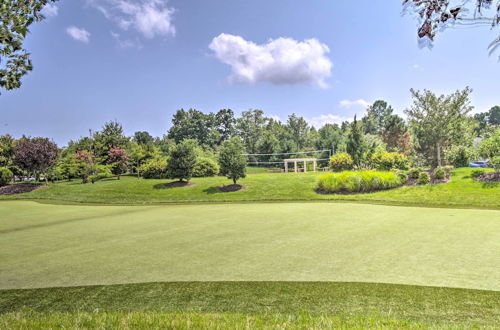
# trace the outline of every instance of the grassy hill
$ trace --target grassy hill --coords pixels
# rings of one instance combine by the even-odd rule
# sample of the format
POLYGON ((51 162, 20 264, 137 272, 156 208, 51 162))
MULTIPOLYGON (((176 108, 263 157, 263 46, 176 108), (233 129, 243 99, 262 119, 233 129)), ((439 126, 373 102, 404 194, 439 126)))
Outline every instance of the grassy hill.
POLYGON ((0 200, 25 199, 72 203, 122 204, 126 205, 174 203, 252 201, 353 201, 399 205, 500 209, 500 185, 492 183, 481 183, 473 181, 469 176, 471 169, 461 168, 453 171, 452 182, 444 184, 408 187, 402 187, 390 190, 367 194, 351 195, 323 195, 315 193, 316 183, 320 173, 270 173, 250 174, 244 179, 239 182, 247 187, 242 191, 226 193, 219 190, 221 186, 231 184, 230 180, 223 177, 201 178, 192 179, 193 185, 188 187, 172 188, 166 188, 165 184, 169 180, 152 180, 138 179, 134 177, 124 177, 120 180, 112 179, 91 184, 82 185, 79 181, 57 183, 46 189, 42 189, 20 195, 0 196, 0 200))

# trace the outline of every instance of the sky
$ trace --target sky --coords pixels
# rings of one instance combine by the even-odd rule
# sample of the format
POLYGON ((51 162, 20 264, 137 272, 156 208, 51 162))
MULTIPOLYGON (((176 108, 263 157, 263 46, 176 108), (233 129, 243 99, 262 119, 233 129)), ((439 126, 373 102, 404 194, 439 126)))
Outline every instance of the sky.
POLYGON ((274 0, 62 0, 43 9, 47 19, 33 25, 24 45, 31 53, 35 69, 23 78, 22 88, 12 91, 2 91, 0 98, 0 134, 50 137, 60 145, 89 134, 89 129, 99 130, 105 121, 116 120, 122 124, 127 135, 144 130, 155 136, 167 134, 173 113, 180 108, 214 112, 228 107, 238 113, 250 109, 262 109, 268 115, 285 121, 291 112, 304 117, 316 127, 328 122, 338 122, 364 114, 367 105, 378 99, 387 100, 400 115, 411 105, 410 89, 429 89, 436 93, 449 93, 469 86, 473 89, 472 100, 476 112, 482 112, 500 103, 500 64, 497 54, 489 55, 486 47, 499 33, 487 27, 447 29, 439 35, 431 48, 420 47, 416 35, 418 23, 412 15, 403 15, 400 0, 369 0, 353 1, 312 0, 308 1, 274 0))

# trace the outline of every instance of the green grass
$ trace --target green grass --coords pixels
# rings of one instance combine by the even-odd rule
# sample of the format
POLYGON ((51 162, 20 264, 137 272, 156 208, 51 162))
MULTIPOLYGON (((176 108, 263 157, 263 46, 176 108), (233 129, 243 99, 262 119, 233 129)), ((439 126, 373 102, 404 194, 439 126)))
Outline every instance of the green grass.
POLYGON ((470 171, 467 167, 453 171, 452 182, 444 184, 410 187, 403 187, 369 194, 349 195, 320 195, 315 192, 318 178, 322 173, 273 173, 251 174, 239 182, 248 188, 237 192, 227 193, 220 192, 218 188, 226 183, 230 185, 231 181, 223 177, 192 179, 195 185, 188 187, 165 189, 164 184, 169 180, 147 180, 130 177, 123 177, 120 181, 113 179, 85 185, 81 184, 77 181, 60 183, 53 185, 49 188, 18 195, 0 196, 0 200, 27 199, 72 203, 131 204, 147 204, 211 202, 246 201, 320 201, 325 200, 348 201, 357 201, 365 203, 377 203, 397 205, 411 205, 443 207, 477 208, 500 209, 500 185, 476 182, 469 178, 470 171))
POLYGON ((247 321, 254 327, 265 325, 275 327, 281 323, 302 328, 319 327, 366 327, 447 326, 451 327, 496 326, 500 320, 500 293, 491 291, 365 283, 285 282, 178 282, 174 283, 149 283, 137 284, 0 291, 0 328, 9 328, 24 324, 24 328, 59 326, 74 327, 113 327, 124 322, 131 327, 166 326, 171 322, 213 325, 233 328, 247 321))
POLYGON ((500 243, 500 212, 493 210, 462 210, 438 208, 418 208, 346 203, 277 203, 140 206, 83 206, 40 204, 28 201, 0 202, 0 289, 169 281, 332 281, 377 282, 500 290, 500 280, 498 276, 500 243))

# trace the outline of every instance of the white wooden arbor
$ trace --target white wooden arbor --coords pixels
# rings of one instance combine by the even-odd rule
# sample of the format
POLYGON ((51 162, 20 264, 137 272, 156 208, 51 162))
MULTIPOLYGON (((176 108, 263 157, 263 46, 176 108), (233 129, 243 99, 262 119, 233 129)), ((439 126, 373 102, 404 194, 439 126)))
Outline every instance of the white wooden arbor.
POLYGON ((285 172, 288 172, 288 164, 290 163, 294 163, 294 172, 298 172, 297 164, 300 162, 303 162, 304 172, 308 171, 307 170, 307 162, 313 162, 313 171, 316 172, 317 164, 317 159, 315 158, 295 158, 293 159, 285 159, 284 162, 285 172))

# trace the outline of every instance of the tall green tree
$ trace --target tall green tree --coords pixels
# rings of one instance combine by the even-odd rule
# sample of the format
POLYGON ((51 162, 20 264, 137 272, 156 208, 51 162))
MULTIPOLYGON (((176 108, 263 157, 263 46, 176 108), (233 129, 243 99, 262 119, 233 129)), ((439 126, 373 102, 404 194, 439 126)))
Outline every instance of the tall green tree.
POLYGON ((192 178, 194 169, 196 164, 197 156, 197 150, 198 144, 196 140, 192 139, 186 139, 179 143, 170 151, 169 155, 169 159, 167 165, 167 174, 169 178, 174 179, 179 179, 181 182, 185 180, 188 181, 192 178))
POLYGON ((139 132, 135 132, 132 140, 137 143, 141 145, 147 145, 153 143, 154 139, 150 134, 149 132, 145 131, 137 131, 139 132))
POLYGON ((0 88, 7 90, 15 89, 21 87, 21 78, 34 68, 33 67, 29 52, 23 48, 23 42, 29 31, 30 26, 35 22, 43 21, 44 17, 41 13, 46 4, 57 0, 1 0, 0 6, 0 88))
POLYGON ((386 118, 384 122, 384 126, 381 132, 381 136, 383 140, 386 145, 387 150, 391 152, 399 152, 409 156, 412 147, 411 142, 411 135, 408 127, 405 122, 403 118, 395 114, 391 114, 386 118))
POLYGON ((304 150, 307 140, 310 129, 309 125, 303 117, 299 117, 294 113, 290 115, 289 114, 287 122, 287 127, 290 133, 291 138, 296 145, 298 150, 304 150))
POLYGON ((258 149, 259 142, 262 137, 262 134, 266 126, 269 121, 269 118, 266 118, 263 111, 255 109, 256 110, 249 110, 243 112, 241 117, 237 119, 237 133, 242 139, 248 153, 256 153, 258 149))
POLYGON ((470 104, 469 96, 472 91, 468 86, 465 89, 449 95, 437 95, 428 90, 418 91, 411 89, 411 93, 413 98, 413 106, 405 111, 419 144, 418 151, 427 157, 428 162, 434 166, 441 166, 444 152, 446 148, 452 145, 454 134, 460 130, 473 108, 470 104))
POLYGON ((357 119, 355 114, 353 121, 350 126, 350 130, 348 134, 346 150, 348 154, 352 157, 354 165, 361 165, 364 159, 365 153, 369 150, 365 142, 361 123, 357 119))
POLYGON ((322 150, 331 149, 335 152, 341 152, 345 151, 346 145, 346 138, 344 134, 339 125, 327 123, 322 127, 318 131, 319 135, 319 139, 317 143, 317 148, 322 150))
POLYGON ((242 143, 241 139, 237 137, 234 137, 224 142, 220 150, 219 158, 220 172, 223 175, 232 180, 235 185, 237 182, 240 178, 246 178, 246 166, 247 158, 243 155, 245 152, 244 144, 242 143))
POLYGON ((174 115, 172 121, 172 126, 169 130, 168 134, 168 138, 172 139, 177 143, 178 143, 186 139, 192 139, 197 140, 199 144, 202 144, 212 146, 217 143, 218 135, 214 137, 215 129, 215 117, 214 113, 206 114, 195 109, 190 109, 187 111, 180 109, 174 115))
POLYGON ((234 112, 230 109, 220 109, 215 115, 215 128, 219 134, 220 138, 219 144, 226 140, 230 138, 234 135, 235 131, 236 120, 234 116, 234 112))
POLYGON ((393 109, 386 101, 380 100, 376 100, 372 105, 367 108, 367 115, 362 118, 363 129, 366 134, 379 134, 384 127, 386 119, 393 113, 393 109))

